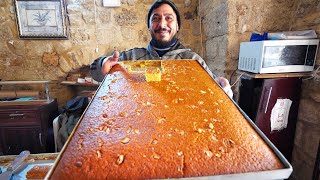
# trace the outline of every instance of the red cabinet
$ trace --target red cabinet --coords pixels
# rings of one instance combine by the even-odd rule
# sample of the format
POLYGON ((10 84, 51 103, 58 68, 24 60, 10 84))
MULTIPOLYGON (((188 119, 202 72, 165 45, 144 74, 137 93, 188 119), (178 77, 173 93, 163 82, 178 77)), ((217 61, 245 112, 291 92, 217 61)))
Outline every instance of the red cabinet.
MULTIPOLYGON (((239 99, 239 105, 271 141, 283 154, 290 162, 293 147, 295 132, 295 128, 297 119, 301 87, 301 77, 279 78, 253 78, 245 76, 241 78, 241 83, 239 91, 240 94, 239 99), (286 128, 279 130, 271 130, 271 118, 272 110, 280 109, 275 106, 278 100, 282 100, 291 101, 291 106, 289 106, 289 114, 287 119, 288 121, 286 128)), ((283 117, 277 117, 280 119, 283 117)))
POLYGON ((54 118, 58 115, 58 106, 56 101, 50 101, 52 102, 40 105, 24 105, 0 106, 0 154, 6 155, 17 154, 24 150, 28 150, 32 153, 41 153, 48 152, 50 145, 48 141, 53 138, 53 135, 49 133, 52 128, 52 122, 54 118))

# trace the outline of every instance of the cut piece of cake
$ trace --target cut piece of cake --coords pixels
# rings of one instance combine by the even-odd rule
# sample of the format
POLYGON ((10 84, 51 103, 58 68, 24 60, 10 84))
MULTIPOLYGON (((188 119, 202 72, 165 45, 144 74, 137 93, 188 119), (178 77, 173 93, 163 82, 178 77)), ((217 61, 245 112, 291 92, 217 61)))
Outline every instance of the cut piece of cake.
POLYGON ((144 60, 146 61, 138 60, 130 60, 128 61, 121 61, 119 64, 124 67, 127 71, 127 72, 131 74, 132 73, 138 73, 143 74, 147 68, 153 67, 158 68, 162 71, 162 64, 160 60, 144 60))
POLYGON ((156 67, 147 67, 145 70, 145 77, 147 82, 157 82, 161 81, 161 72, 160 68, 156 67))
POLYGON ((28 179, 44 179, 47 173, 48 173, 52 166, 50 165, 37 165, 33 167, 27 172, 26 177, 28 179))

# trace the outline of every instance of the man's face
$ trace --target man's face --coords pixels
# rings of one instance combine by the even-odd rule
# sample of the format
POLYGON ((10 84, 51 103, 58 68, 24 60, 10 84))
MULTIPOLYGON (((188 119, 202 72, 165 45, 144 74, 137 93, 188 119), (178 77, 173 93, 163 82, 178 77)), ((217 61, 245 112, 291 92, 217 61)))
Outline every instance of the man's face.
POLYGON ((162 4, 161 6, 153 10, 150 18, 149 25, 149 30, 153 39, 157 40, 159 43, 164 44, 170 42, 177 32, 179 27, 178 26, 177 18, 175 13, 171 6, 167 4, 162 4))

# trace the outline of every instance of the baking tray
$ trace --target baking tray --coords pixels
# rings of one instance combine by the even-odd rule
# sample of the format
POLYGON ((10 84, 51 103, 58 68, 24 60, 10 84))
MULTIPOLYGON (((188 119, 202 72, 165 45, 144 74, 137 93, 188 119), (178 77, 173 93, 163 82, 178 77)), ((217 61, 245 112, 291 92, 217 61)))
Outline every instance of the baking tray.
MULTIPOLYGON (((246 114, 237 104, 233 99, 232 99, 224 92, 232 102, 247 121, 260 136, 265 142, 272 150, 282 163, 285 167, 281 169, 262 171, 252 172, 233 174, 224 174, 220 175, 206 176, 186 178, 173 178, 176 179, 209 179, 216 180, 241 179, 239 180, 246 179, 252 180, 261 179, 288 179, 291 174, 293 170, 292 166, 288 161, 283 155, 265 135, 253 122, 246 114)), ((66 150, 70 142, 72 137, 78 128, 82 120, 85 113, 87 112, 96 96, 101 95, 100 90, 104 86, 108 85, 110 82, 109 76, 106 76, 103 82, 99 87, 97 91, 81 117, 70 136, 70 137, 56 160, 54 164, 54 167, 50 170, 45 179, 50 179, 62 156, 62 155, 66 150)), ((216 80, 208 73, 217 84, 216 80)), ((189 61, 195 61, 194 59, 189 61)))
MULTIPOLYGON (((53 166, 56 158, 57 158, 58 154, 59 153, 45 153, 43 154, 31 154, 26 158, 24 162, 22 162, 19 166, 13 173, 11 180, 19 180, 26 179, 26 174, 33 166, 38 165, 49 165, 53 166)), ((4 172, 5 172, 7 168, 14 160, 16 156, 17 155, 10 155, 6 156, 0 156, 0 167, 3 173, 4 172)))
POLYGON ((35 166, 46 166, 48 165, 53 166, 54 164, 54 160, 36 160, 38 161, 30 162, 25 162, 20 165, 13 173, 11 180, 22 180, 27 179, 26 176, 27 172, 33 168, 35 166))

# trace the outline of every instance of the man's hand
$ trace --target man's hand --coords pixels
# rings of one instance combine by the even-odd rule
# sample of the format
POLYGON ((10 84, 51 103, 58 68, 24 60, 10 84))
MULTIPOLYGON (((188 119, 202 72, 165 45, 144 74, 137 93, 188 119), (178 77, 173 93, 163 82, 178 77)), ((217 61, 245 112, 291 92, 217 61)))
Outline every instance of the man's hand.
POLYGON ((233 93, 230 85, 228 80, 222 77, 220 77, 216 78, 217 81, 229 97, 231 98, 233 97, 233 93))
POLYGON ((104 64, 103 63, 101 70, 104 77, 118 61, 120 54, 118 50, 114 50, 114 52, 112 56, 108 57, 108 58, 104 64))

